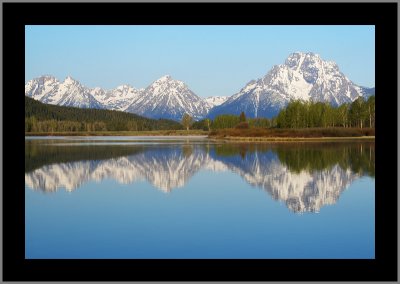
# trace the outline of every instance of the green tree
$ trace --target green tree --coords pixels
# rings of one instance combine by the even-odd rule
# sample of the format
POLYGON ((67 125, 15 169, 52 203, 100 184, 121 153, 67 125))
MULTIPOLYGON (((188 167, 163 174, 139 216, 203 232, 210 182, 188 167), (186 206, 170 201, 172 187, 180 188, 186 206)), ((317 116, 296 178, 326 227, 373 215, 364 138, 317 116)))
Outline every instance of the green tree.
POLYGON ((350 126, 347 124, 349 123, 348 120, 349 104, 345 103, 341 105, 337 108, 337 117, 338 121, 337 124, 343 126, 341 127, 346 127, 350 126))
POLYGON ((208 131, 210 131, 211 122, 210 119, 207 118, 204 120, 208 131))
POLYGON ((236 126, 239 122, 239 117, 235 115, 234 115, 222 114, 224 115, 220 115, 215 118, 212 124, 212 128, 215 129, 232 128, 236 126))
POLYGON ((37 121, 35 117, 33 116, 29 117, 26 117, 25 120, 25 131, 28 132, 32 132, 37 131, 37 121))
POLYGON ((375 127, 375 96, 370 96, 367 101, 368 114, 369 122, 369 127, 375 127))
POLYGON ((207 118, 206 119, 200 120, 193 123, 191 127, 193 129, 200 129, 206 131, 210 131, 211 125, 211 120, 207 118))
POLYGON ((242 122, 246 122, 246 117, 244 112, 242 111, 239 117, 239 121, 242 122))
POLYGON ((288 125, 286 121, 286 110, 284 109, 282 109, 279 113, 277 117, 276 118, 277 127, 280 128, 286 128, 288 125))
POLYGON ((258 127, 267 128, 272 126, 272 120, 265 118, 257 117, 259 118, 252 118, 248 119, 248 122, 250 127, 258 127))
POLYGON ((128 121, 127 124, 127 130, 130 131, 136 131, 138 130, 138 126, 136 121, 128 121))
POLYGON ((189 114, 185 113, 182 118, 182 124, 187 131, 189 130, 189 128, 193 123, 193 119, 189 114))
POLYGON ((355 124, 353 125, 359 127, 362 129, 364 124, 364 120, 367 118, 368 114, 367 106, 365 101, 363 97, 359 97, 351 104, 350 111, 349 113, 353 124, 355 124))

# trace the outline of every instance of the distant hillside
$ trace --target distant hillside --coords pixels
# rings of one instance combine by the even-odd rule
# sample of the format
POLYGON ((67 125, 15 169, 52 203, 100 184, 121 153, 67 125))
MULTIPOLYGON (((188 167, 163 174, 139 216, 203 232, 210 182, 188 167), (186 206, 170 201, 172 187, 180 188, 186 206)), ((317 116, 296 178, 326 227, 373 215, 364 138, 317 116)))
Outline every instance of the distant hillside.
POLYGON ((86 109, 45 104, 25 96, 25 131, 29 132, 56 131, 92 131, 97 130, 101 131, 154 130, 169 130, 182 129, 182 125, 178 122, 166 119, 162 119, 156 120, 129 113, 119 111, 99 109, 86 109))

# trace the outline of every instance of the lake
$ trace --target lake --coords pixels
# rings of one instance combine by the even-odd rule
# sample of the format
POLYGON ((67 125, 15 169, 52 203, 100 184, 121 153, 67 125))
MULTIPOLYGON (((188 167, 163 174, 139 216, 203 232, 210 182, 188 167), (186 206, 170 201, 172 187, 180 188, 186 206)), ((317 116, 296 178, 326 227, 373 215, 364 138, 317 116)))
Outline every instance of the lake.
POLYGON ((25 258, 30 259, 73 259, 77 258, 134 259, 190 259, 194 258, 219 259, 345 259, 375 259, 375 142, 235 143, 209 140, 201 137, 25 137, 25 258))

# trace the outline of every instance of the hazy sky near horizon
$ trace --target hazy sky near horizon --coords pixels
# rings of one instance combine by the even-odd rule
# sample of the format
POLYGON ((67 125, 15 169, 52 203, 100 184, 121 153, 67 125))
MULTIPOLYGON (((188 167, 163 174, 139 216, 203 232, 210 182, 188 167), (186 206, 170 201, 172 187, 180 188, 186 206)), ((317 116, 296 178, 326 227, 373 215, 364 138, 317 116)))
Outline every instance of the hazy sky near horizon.
POLYGON ((201 97, 216 96, 229 96, 235 94, 251 80, 263 77, 274 65, 283 64, 289 54, 297 51, 318 53, 324 60, 336 61, 342 73, 356 84, 368 87, 375 87, 375 26, 367 26, 212 26, 205 25, 195 26, 141 26, 31 26, 25 26, 25 82, 42 75, 53 75, 62 82, 69 75, 88 87, 100 87, 106 89, 112 89, 123 84, 128 84, 136 88, 144 88, 162 76, 167 74, 178 80, 184 81, 192 91, 201 97))

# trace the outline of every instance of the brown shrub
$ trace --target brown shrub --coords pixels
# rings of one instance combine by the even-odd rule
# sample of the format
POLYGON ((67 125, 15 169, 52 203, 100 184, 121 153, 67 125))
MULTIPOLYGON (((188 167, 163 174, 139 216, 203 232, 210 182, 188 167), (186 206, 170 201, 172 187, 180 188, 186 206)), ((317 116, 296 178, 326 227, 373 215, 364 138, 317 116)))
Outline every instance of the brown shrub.
POLYGON ((249 129, 249 125, 248 122, 242 122, 238 123, 235 127, 237 129, 249 129))

